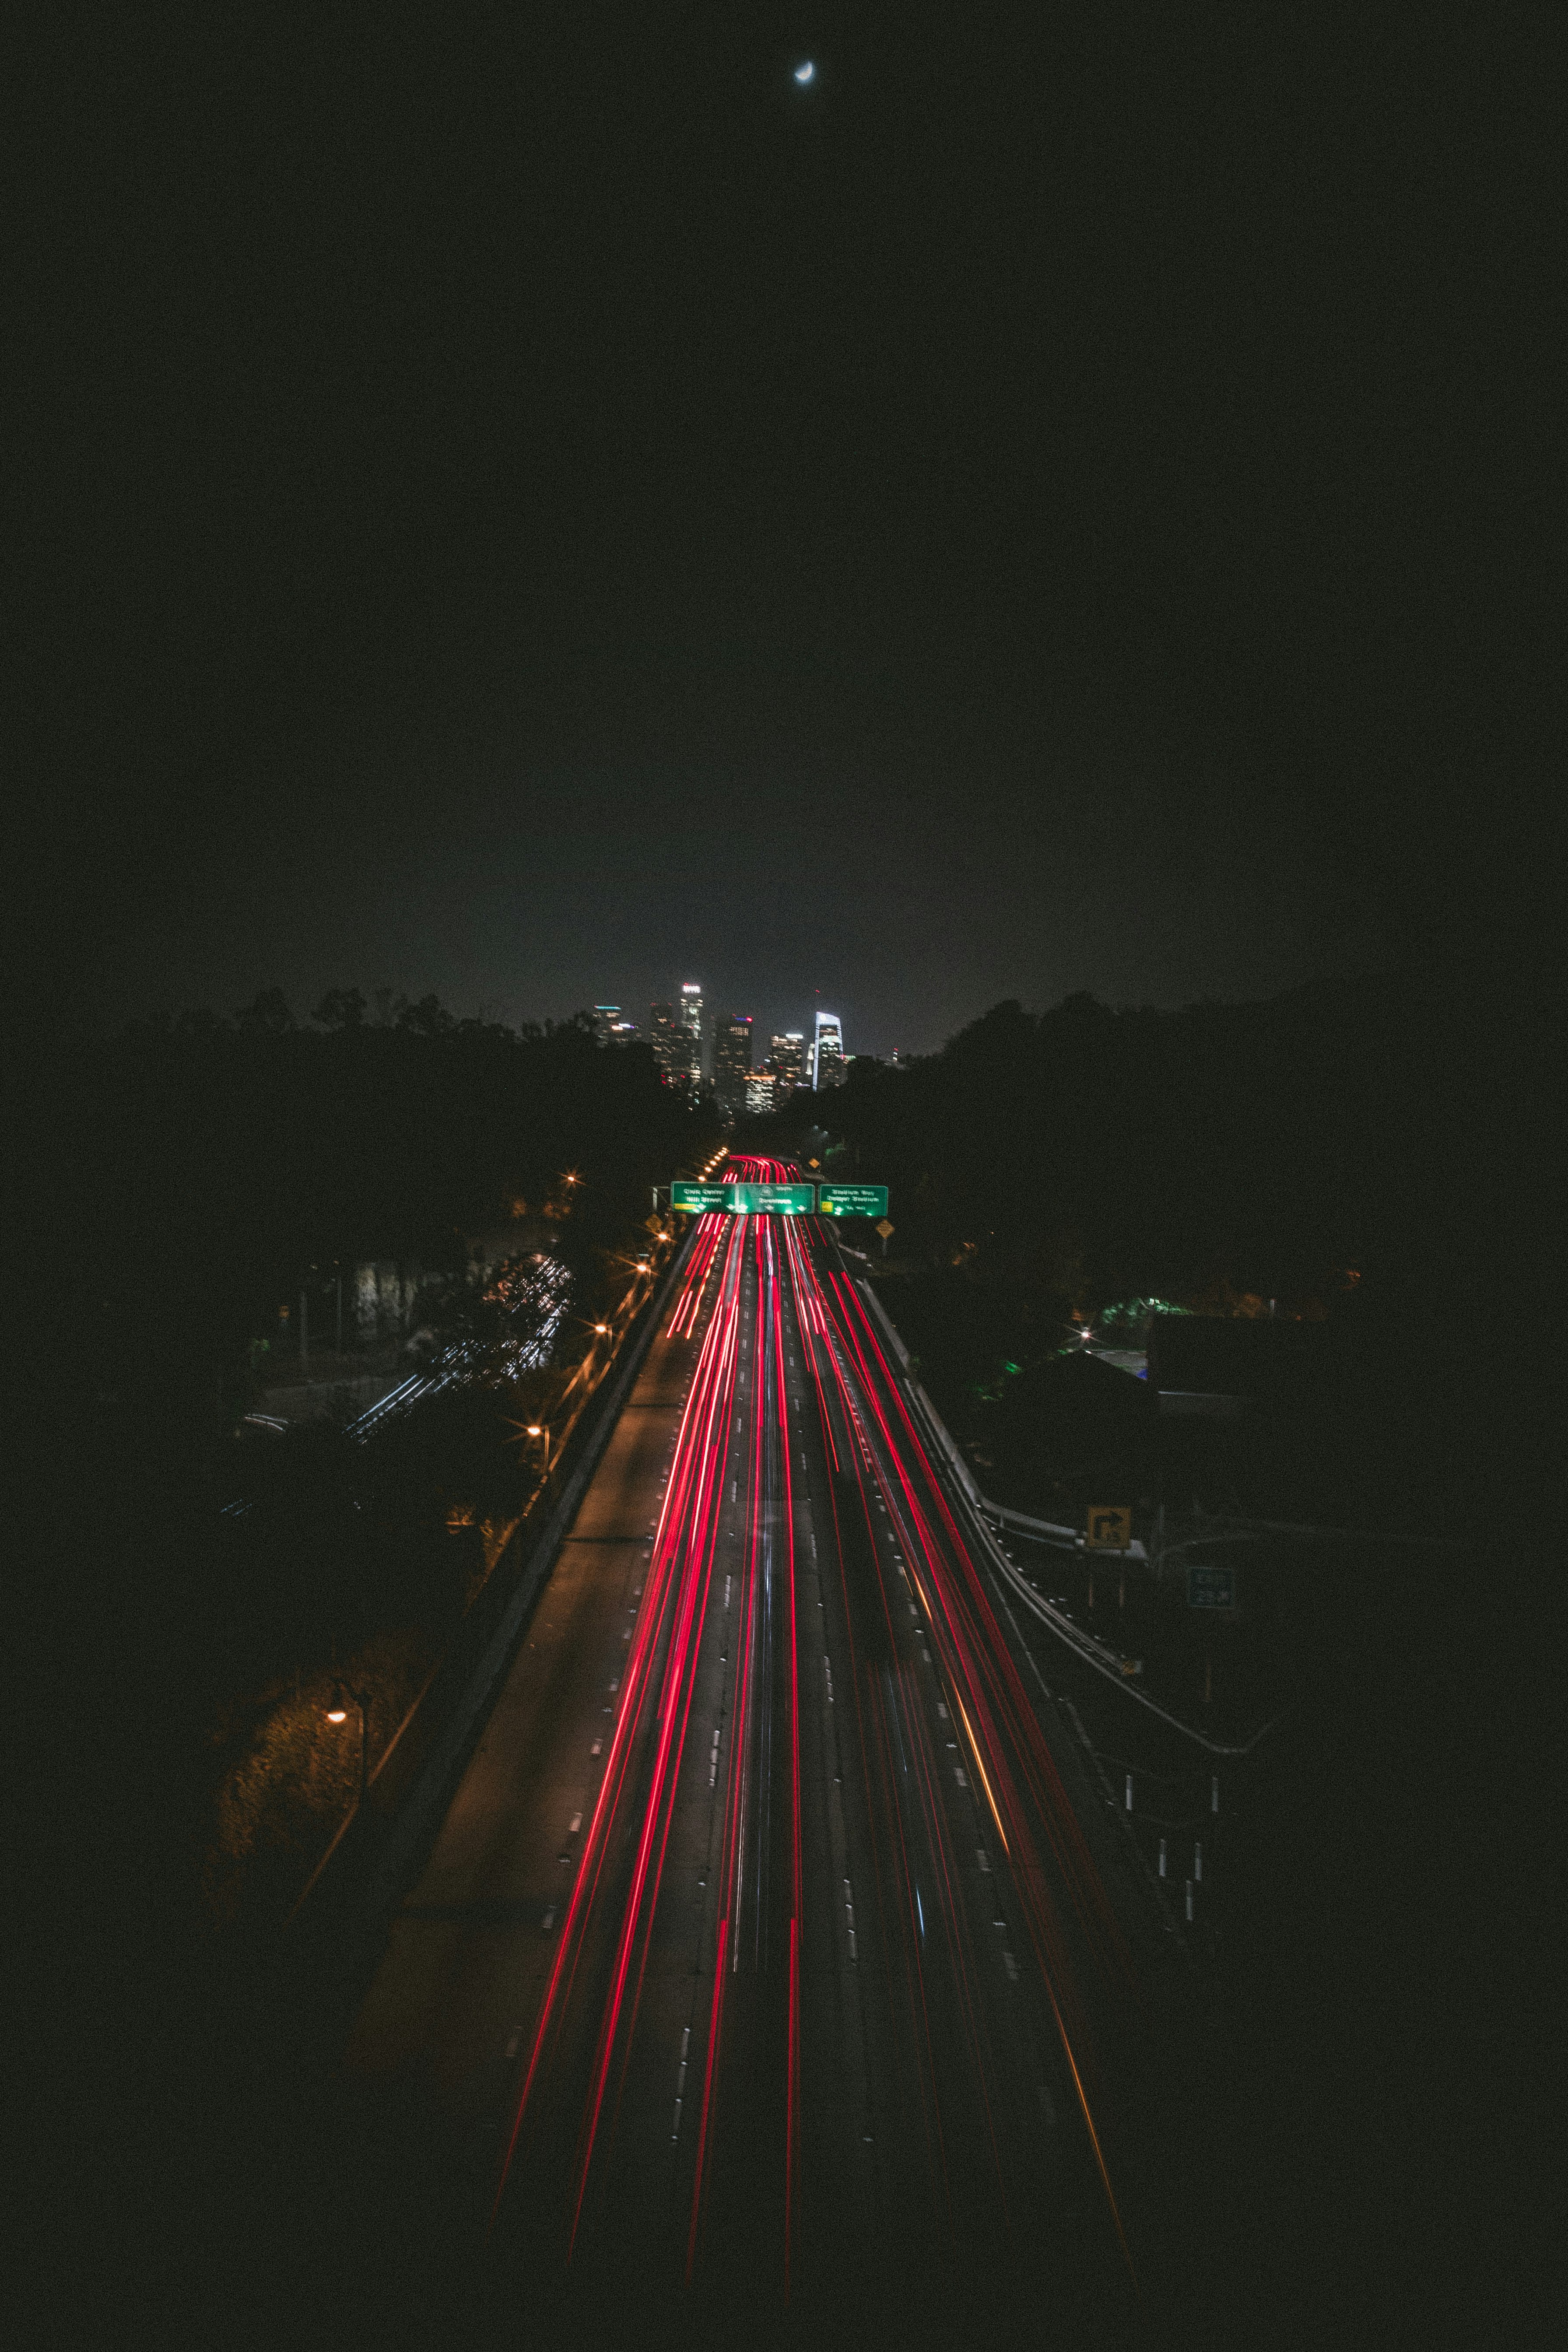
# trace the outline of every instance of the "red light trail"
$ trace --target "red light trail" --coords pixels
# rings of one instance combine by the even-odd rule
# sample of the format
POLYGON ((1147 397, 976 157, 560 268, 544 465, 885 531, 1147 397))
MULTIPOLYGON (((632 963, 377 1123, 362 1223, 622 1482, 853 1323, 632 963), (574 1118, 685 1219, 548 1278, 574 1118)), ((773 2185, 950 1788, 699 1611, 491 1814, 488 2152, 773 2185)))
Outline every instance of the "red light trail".
MULTIPOLYGON (((683 1915, 700 1920, 698 1985, 683 2032, 670 2159, 682 2188, 679 2266, 691 2283, 742 2207, 788 2296, 814 2217, 811 2151, 826 2147, 837 2074, 823 2024, 845 1959, 865 2003, 867 1936, 882 1958, 886 2010, 873 2004, 867 2031, 916 2086, 931 2221, 951 2241, 977 2197, 977 2158, 1005 2232, 1016 2210, 995 2102, 1007 2079, 995 2042, 995 1977, 961 1849, 972 1801, 993 1825, 1001 1854, 981 1868, 1011 1885, 1121 2249, 1131 2266, 1093 2107, 1100 2078, 1091 2016, 1133 1983, 1129 1951, 959 1517, 861 1297, 816 1219, 710 1213, 699 1218, 666 1336, 697 1347, 596 1797, 515 2094, 491 2217, 496 2224, 520 2159, 528 2161, 531 2228, 555 2210, 566 2263, 590 2236, 632 2077, 673 1837, 681 1855, 683 1915), (855 1910, 845 1838, 868 1857, 874 1908, 855 1910), (803 1672, 816 1678, 808 1844, 803 1672), (688 2043, 700 2082, 695 2131, 681 2135, 688 2043), (806 1475, 808 1435, 819 1444, 821 1475, 806 1475), (691 1734, 713 1714, 710 1748, 691 1734)), ((790 1181, 788 1162, 736 1158, 724 1181, 790 1181)))

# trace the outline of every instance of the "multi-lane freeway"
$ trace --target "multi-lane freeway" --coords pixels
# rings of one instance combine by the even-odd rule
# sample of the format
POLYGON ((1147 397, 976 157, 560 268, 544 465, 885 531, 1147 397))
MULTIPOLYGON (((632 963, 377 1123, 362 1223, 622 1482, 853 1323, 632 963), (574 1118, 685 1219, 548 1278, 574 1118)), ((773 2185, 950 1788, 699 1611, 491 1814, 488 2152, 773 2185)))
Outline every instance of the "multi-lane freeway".
MULTIPOLYGON (((840 2323, 897 2341, 1016 2310, 1022 2294, 1089 2340, 1131 2308, 1141 2250, 1131 2157, 1141 2090, 1128 2055, 1167 1947, 1128 1847, 1058 1718, 888 1335, 829 1232, 816 1218, 709 1213, 696 1223, 654 1341, 419 1884, 406 1896, 349 2044, 348 2073, 412 2181, 428 2178, 430 2221, 503 2301, 586 2338, 595 2315, 684 2315, 692 2330, 840 2323)), ((749 1161, 728 1173, 784 1177, 782 1163, 749 1161)))

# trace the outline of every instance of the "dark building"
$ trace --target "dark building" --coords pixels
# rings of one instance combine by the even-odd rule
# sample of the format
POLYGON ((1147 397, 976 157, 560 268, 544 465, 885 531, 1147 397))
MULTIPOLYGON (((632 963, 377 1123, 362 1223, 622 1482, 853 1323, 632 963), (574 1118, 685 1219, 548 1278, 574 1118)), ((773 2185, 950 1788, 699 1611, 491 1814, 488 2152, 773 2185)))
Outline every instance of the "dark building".
POLYGON ((1169 1511, 1194 1509, 1318 1525, 1363 1526, 1387 1498, 1367 1491, 1368 1439, 1384 1413, 1377 1364, 1357 1364, 1345 1332, 1328 1321, 1159 1315, 1150 1324, 1147 1383, 1156 1403, 1161 1436, 1162 1495, 1169 1511))
POLYGON ((660 1070, 671 1080, 689 1080, 690 1074, 690 1038, 673 1004, 666 1001, 650 1003, 648 1040, 660 1070))
POLYGON ((784 1033, 773 1036, 765 1067, 776 1081, 775 1098, 805 1084, 805 1040, 802 1033, 784 1033))
POLYGON ((713 1048, 713 1076, 715 1091, 722 1107, 732 1118, 746 1108, 746 1084, 752 1074, 752 1016, 730 1014, 715 1024, 713 1048))

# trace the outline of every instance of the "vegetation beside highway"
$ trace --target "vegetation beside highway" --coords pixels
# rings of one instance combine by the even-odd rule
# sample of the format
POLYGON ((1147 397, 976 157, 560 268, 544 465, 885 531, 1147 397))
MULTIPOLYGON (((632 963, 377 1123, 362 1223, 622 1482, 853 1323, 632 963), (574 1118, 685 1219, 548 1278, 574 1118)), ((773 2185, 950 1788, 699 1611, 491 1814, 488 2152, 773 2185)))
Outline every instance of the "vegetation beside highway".
POLYGON ((40 1263, 62 1234, 77 1245, 55 1251, 51 1315, 35 1337, 63 1446, 83 1467, 71 1528, 108 1601, 81 1612, 89 1646, 102 1633, 105 1720, 118 1720, 150 1818, 139 1844, 175 1939, 277 1920, 358 1789, 360 1690, 373 1762, 420 1690, 539 1482, 545 1428, 580 1364, 606 1348, 649 1241, 650 1185, 713 1147, 711 1118, 663 1084, 647 1050, 601 1051, 585 1019, 521 1030, 350 991, 332 993, 304 1025, 273 992, 231 1021, 195 1013, 61 1050, 57 1149, 26 1237, 40 1263), (241 1420, 266 1370, 277 1370, 278 1312, 320 1268, 384 1258, 419 1261, 428 1279, 410 1372, 462 1349, 466 1376, 361 1444, 327 1422, 272 1433, 241 1420), (474 1273, 476 1239, 522 1232, 564 1270, 564 1312, 542 1349, 508 1302, 505 1265, 474 1273))
POLYGON ((1037 1017, 1013 1002, 997 1004, 933 1054, 894 1066, 859 1055, 838 1089, 813 1098, 826 1173, 888 1183, 894 1234, 886 1261, 868 1229, 843 1233, 862 1246, 931 1392, 961 1443, 987 1457, 1015 1498, 1055 1517, 1094 1499, 1083 1482, 1144 1475, 1111 1379, 1090 1384, 1058 1360, 1092 1325, 1100 1340, 1136 1348, 1142 1334, 1110 1328, 1105 1312, 1128 1301, 1167 1300, 1205 1315, 1324 1318, 1349 1369, 1337 1412, 1357 1435, 1354 1448, 1322 1446, 1323 1506, 1443 1527, 1490 1507, 1479 1457, 1515 1450, 1491 1381, 1474 1370, 1495 1344, 1500 1301, 1545 1277, 1518 1257, 1506 1204, 1516 1187, 1513 1109, 1531 1087, 1527 1015, 1497 975, 1447 969, 1312 985, 1261 1003, 1115 1009, 1079 993, 1037 1017))

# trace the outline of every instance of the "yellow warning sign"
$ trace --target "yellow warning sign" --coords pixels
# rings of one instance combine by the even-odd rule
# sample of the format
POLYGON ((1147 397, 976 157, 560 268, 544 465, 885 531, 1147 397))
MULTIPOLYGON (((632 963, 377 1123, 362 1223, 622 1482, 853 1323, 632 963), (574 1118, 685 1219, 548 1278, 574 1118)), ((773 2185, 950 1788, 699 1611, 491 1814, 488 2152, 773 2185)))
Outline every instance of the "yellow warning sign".
POLYGON ((1089 1549, 1128 1549, 1131 1539, 1131 1507, 1090 1507, 1087 1515, 1086 1546, 1089 1549))

